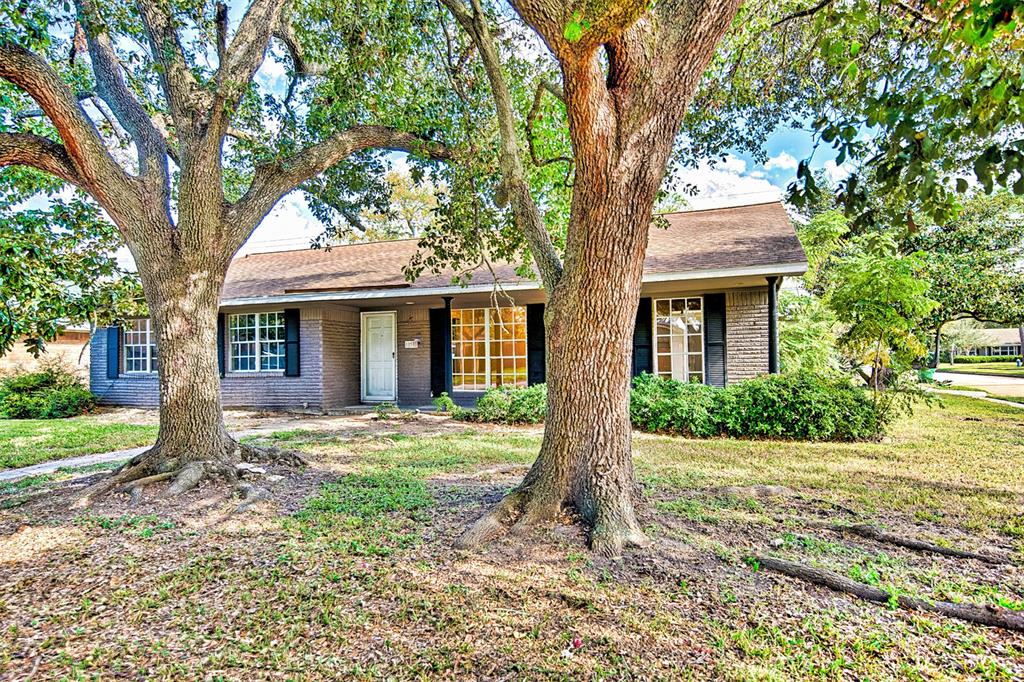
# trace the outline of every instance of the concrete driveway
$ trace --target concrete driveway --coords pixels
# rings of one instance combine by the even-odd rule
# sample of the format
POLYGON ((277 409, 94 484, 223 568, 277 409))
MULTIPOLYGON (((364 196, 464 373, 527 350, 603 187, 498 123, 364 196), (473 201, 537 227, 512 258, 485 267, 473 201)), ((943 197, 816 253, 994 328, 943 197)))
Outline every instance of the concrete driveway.
POLYGON ((951 382, 955 386, 966 386, 983 389, 994 395, 1024 397, 1024 378, 943 372, 939 371, 934 374, 935 380, 951 382))

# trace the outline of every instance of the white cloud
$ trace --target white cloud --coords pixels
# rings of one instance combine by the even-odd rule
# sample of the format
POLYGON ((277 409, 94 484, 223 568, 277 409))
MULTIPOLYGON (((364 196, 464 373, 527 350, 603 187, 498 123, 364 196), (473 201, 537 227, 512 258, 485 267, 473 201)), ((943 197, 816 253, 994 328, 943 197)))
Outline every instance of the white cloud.
POLYGON ((774 201, 780 199, 783 193, 782 189, 768 181, 760 171, 746 172, 747 163, 741 159, 728 156, 725 162, 721 162, 712 167, 706 161, 696 168, 682 170, 675 175, 676 184, 668 190, 676 190, 686 185, 691 185, 697 188, 698 192, 696 196, 686 198, 690 207, 696 209, 711 208, 774 201))
POLYGON ((792 155, 784 151, 777 155, 770 157, 763 167, 768 170, 795 170, 798 166, 798 160, 792 155))
POLYGON ((853 167, 846 164, 838 165, 835 161, 830 159, 824 163, 821 167, 832 182, 837 183, 842 180, 843 180, 853 172, 853 167))

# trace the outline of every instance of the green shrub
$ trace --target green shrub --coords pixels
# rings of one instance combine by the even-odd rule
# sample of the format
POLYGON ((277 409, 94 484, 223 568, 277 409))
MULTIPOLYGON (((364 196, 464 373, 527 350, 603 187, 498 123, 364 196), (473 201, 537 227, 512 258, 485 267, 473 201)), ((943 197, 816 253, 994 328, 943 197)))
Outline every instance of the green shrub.
POLYGON ((825 440, 841 441, 860 440, 876 437, 885 425, 880 413, 869 392, 842 379, 834 380, 807 373, 760 376, 721 390, 728 397, 719 404, 718 417, 725 433, 736 437, 792 439, 816 441, 825 440))
POLYGON ((972 364, 983 363, 1006 362, 1014 362, 1021 356, 1013 355, 1000 355, 998 356, 954 356, 954 364, 972 364))
POLYGON ((0 418, 17 419, 46 419, 70 417, 85 413, 94 407, 95 399, 75 373, 61 362, 51 362, 38 371, 18 373, 0 380, 0 418))
POLYGON ((527 387, 505 387, 489 389, 478 399, 475 409, 466 413, 466 417, 475 421, 508 424, 535 424, 543 421, 546 413, 546 385, 538 384, 527 387))
POLYGON ((720 435, 722 431, 720 421, 717 416, 721 410, 721 404, 725 398, 721 390, 708 385, 665 380, 645 373, 635 379, 631 394, 630 407, 631 421, 636 428, 646 431, 672 433, 695 437, 711 437, 720 435))
MULTIPOLYGON (((666 380, 645 373, 634 380, 630 403, 631 423, 639 430, 701 438, 721 436, 819 441, 845 441, 869 439, 879 435, 896 412, 874 402, 870 392, 843 379, 834 379, 808 373, 794 373, 758 377, 724 388, 666 380)), ((533 424, 543 421, 546 409, 546 385, 528 387, 490 389, 478 400, 475 410, 466 411, 463 416, 474 421, 509 424, 533 424)))

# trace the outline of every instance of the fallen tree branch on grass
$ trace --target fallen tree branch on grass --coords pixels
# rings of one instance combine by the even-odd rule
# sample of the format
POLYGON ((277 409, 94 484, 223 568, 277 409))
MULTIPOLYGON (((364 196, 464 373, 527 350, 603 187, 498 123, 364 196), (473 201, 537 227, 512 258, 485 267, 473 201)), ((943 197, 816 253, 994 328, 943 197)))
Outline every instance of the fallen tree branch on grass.
POLYGON ((854 534, 883 543, 890 544, 918 551, 934 553, 952 557, 972 559, 991 564, 1003 564, 1009 562, 1007 558, 979 553, 967 550, 945 547, 917 539, 900 536, 886 532, 867 524, 837 524, 830 526, 832 530, 854 534))
POLYGON ((881 589, 852 580, 835 572, 777 558, 752 555, 746 560, 760 567, 816 584, 872 602, 884 604, 895 603, 906 609, 934 613, 968 622, 1020 632, 1024 632, 1024 615, 999 606, 935 601, 891 593, 881 589))

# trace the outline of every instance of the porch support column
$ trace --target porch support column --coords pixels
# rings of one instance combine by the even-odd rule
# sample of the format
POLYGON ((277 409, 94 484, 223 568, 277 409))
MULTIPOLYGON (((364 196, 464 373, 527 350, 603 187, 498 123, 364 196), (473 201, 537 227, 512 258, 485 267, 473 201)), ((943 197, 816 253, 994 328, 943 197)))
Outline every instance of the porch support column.
POLYGON ((778 348, 779 344, 778 333, 778 316, 777 293, 779 276, 770 276, 766 278, 768 283, 768 370, 770 374, 777 374, 779 371, 779 355, 778 348))
POLYGON ((451 304, 453 297, 447 296, 443 298, 445 306, 446 315, 445 316, 446 322, 443 335, 444 341, 444 354, 443 359, 445 392, 451 397, 453 390, 452 352, 451 321, 451 304))

